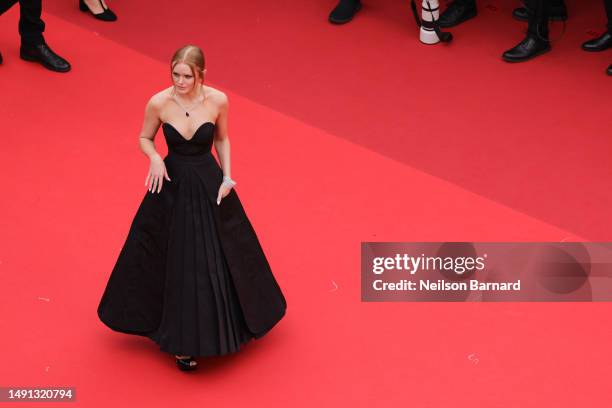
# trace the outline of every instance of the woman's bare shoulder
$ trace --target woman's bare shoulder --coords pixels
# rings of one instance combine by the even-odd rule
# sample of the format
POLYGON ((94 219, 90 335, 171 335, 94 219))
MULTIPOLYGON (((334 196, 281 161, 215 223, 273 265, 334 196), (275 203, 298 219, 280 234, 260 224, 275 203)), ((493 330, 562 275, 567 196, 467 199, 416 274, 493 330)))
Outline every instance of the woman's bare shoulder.
POLYGON ((170 100, 172 87, 170 87, 156 93, 149 99, 148 104, 149 106, 158 110, 160 109, 170 100))
POLYGON ((207 94, 207 98, 214 103, 219 107, 221 107, 227 104, 228 100, 227 95, 223 92, 217 89, 213 88, 209 86, 205 86, 205 90, 207 94))

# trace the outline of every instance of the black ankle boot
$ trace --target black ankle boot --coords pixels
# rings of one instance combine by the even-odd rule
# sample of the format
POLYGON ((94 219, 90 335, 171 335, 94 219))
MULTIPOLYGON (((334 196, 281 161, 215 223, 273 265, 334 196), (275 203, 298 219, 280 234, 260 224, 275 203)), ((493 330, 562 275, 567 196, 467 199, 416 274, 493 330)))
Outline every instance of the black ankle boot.
POLYGON ((45 43, 40 44, 22 44, 20 48, 20 58, 27 61, 38 62, 48 69, 57 72, 68 72, 71 68, 70 64, 63 58, 51 50, 51 48, 45 43))
POLYGON ((330 23, 337 24, 343 24, 348 22, 352 20, 354 16, 362 7, 360 0, 340 0, 336 6, 331 12, 328 19, 330 23))
POLYGON ((457 25, 476 16, 477 12, 476 4, 474 0, 456 0, 451 3, 448 6, 439 18, 439 26, 445 28, 452 27, 457 25))
POLYGON ((597 38, 587 41, 582 44, 582 49, 586 51, 593 52, 597 52, 605 50, 612 47, 612 34, 606 31, 604 34, 597 38))
POLYGON ((609 67, 608 65, 607 71, 607 75, 608 75, 612 76, 612 63, 609 67))
POLYGON ((508 50, 503 53, 502 58, 507 62, 523 62, 550 51, 550 44, 547 38, 543 39, 529 33, 526 38, 513 48, 508 50))

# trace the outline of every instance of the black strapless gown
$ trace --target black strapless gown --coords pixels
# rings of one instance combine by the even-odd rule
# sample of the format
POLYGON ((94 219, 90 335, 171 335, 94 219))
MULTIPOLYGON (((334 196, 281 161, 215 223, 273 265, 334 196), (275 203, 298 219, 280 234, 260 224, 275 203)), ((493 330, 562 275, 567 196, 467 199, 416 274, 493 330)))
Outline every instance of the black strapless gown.
POLYGON ((128 235, 111 274, 97 310, 98 315, 102 322, 115 331, 149 337, 159 345, 161 350, 169 353, 196 356, 222 355, 238 351, 243 343, 266 334, 286 313, 286 301, 273 275, 257 237, 234 188, 217 206, 216 200, 223 173, 211 151, 215 124, 208 121, 199 127, 191 139, 186 139, 170 124, 164 123, 162 127, 169 151, 164 160, 171 181, 165 180, 160 193, 146 192, 131 225, 128 235))

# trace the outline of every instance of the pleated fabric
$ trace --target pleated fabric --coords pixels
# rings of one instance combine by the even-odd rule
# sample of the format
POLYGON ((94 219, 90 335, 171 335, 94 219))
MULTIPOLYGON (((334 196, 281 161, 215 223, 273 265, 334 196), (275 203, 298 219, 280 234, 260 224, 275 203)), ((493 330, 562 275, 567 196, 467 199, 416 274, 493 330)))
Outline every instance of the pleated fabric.
POLYGON ((220 355, 236 352, 252 338, 258 339, 270 331, 285 315, 286 301, 271 271, 257 237, 234 189, 217 206, 216 197, 223 174, 211 151, 215 124, 207 122, 200 126, 191 139, 185 139, 169 123, 162 126, 170 152, 164 159, 171 181, 165 181, 160 193, 146 193, 133 220, 128 234, 100 301, 97 312, 101 321, 115 331, 145 336, 156 342, 162 351, 194 357, 220 355))
POLYGON ((174 205, 174 215, 170 224, 167 265, 169 271, 165 285, 165 303, 159 328, 148 336, 160 345, 162 351, 178 354, 198 356, 222 355, 238 351, 241 345, 253 337, 245 323, 243 315, 220 243, 219 237, 213 216, 213 208, 205 190, 194 169, 187 167, 181 175, 174 205))

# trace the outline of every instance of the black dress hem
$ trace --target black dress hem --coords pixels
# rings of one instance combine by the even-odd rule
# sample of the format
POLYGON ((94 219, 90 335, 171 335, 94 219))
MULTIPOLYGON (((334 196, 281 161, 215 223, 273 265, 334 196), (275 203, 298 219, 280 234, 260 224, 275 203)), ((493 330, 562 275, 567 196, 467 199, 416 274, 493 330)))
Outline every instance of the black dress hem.
MULTIPOLYGON (((151 332, 149 331, 138 331, 127 329, 123 329, 108 323, 103 317, 98 309, 98 317, 103 324, 112 330, 119 333, 146 337, 159 346, 160 351, 171 354, 182 355, 188 355, 195 358, 200 357, 212 357, 223 356, 236 353, 242 350, 245 345, 251 341, 260 339, 270 332, 273 327, 275 327, 278 321, 273 325, 267 329, 259 333, 251 333, 251 337, 239 343, 238 348, 234 350, 223 353, 208 353, 204 354, 198 353, 193 355, 182 351, 173 351, 168 348, 163 347, 159 342, 152 338, 152 334, 156 331, 151 332)), ((284 313, 279 318, 279 322, 285 314, 284 313)))

